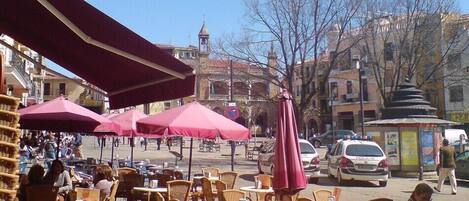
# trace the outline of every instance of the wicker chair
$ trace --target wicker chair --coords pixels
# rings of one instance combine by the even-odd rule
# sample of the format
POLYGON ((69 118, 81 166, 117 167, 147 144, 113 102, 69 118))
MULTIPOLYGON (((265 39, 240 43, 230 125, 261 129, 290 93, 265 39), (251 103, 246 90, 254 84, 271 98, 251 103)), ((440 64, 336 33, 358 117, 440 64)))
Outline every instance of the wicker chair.
POLYGON ((239 190, 231 189, 227 189, 229 190, 224 190, 223 193, 222 193, 225 200, 226 201, 238 201, 242 198, 250 199, 246 196, 245 192, 239 190))
POLYGON ((111 191, 109 196, 104 199, 106 201, 116 201, 116 195, 119 184, 119 180, 115 180, 114 182, 113 180, 113 183, 111 187, 111 191))
POLYGON ((226 184, 223 181, 217 180, 215 182, 217 193, 218 201, 225 201, 224 196, 223 198, 223 194, 222 192, 227 189, 227 188, 226 184))
POLYGON ((27 201, 49 201, 56 200, 57 198, 58 191, 58 187, 54 187, 49 185, 42 185, 40 186, 30 186, 25 188, 26 192, 26 197, 27 201))
POLYGON ((128 174, 137 174, 137 170, 132 168, 126 167, 122 167, 124 168, 117 168, 118 178, 120 185, 119 185, 117 190, 116 197, 128 197, 125 185, 126 182, 124 176, 128 174))
POLYGON ((205 168, 202 168, 202 174, 205 176, 207 176, 208 173, 212 174, 211 175, 211 177, 218 177, 220 172, 219 168, 209 167, 205 168))
POLYGON ((168 200, 175 200, 184 201, 188 201, 190 189, 191 189, 192 182, 190 181, 180 180, 176 180, 174 181, 170 181, 166 184, 168 184, 168 200))
POLYGON ((154 201, 165 201, 165 198, 164 197, 161 193, 157 192, 152 193, 156 196, 154 197, 152 197, 151 200, 154 201))
POLYGON ((275 201, 275 193, 266 193, 264 199, 264 201, 275 201))
MULTIPOLYGON (((299 199, 298 196, 300 194, 296 193, 298 194, 290 195, 285 194, 281 195, 281 199, 278 200, 285 201, 295 201, 299 199)), ((275 195, 276 197, 275 193, 266 193, 263 198, 259 198, 260 200, 269 201, 274 201, 276 200, 275 195)), ((304 199, 302 198, 300 198, 304 200, 301 201, 308 201, 304 199)), ((309 200, 311 199, 305 198, 309 200)))
POLYGON ((139 174, 133 173, 128 174, 124 175, 124 178, 125 182, 120 184, 124 187, 124 194, 127 195, 127 200, 133 200, 142 196, 142 193, 138 192, 139 193, 135 192, 134 194, 133 189, 135 187, 140 187, 144 186, 144 176, 139 174))
POLYGON ((264 174, 260 174, 256 176, 255 175, 255 180, 257 180, 261 182, 262 189, 263 188, 268 188, 272 187, 272 179, 273 177, 269 175, 264 174))
POLYGON ((333 195, 335 196, 336 201, 340 201, 340 197, 342 190, 341 188, 335 187, 333 191, 333 195))
POLYGON ((137 173, 137 170, 133 168, 127 167, 123 167, 121 168, 117 168, 117 172, 120 178, 120 175, 123 175, 131 173, 137 173))
POLYGON ((238 175, 238 173, 234 172, 222 172, 224 173, 220 173, 220 180, 224 182, 227 186, 227 189, 233 189, 238 175))
POLYGON ((319 190, 313 191, 313 197, 314 197, 316 201, 327 201, 329 196, 332 196, 333 194, 333 192, 329 190, 321 189, 319 190))
POLYGON ((212 188, 212 183, 209 179, 205 178, 202 178, 202 188, 204 199, 206 201, 212 201, 216 200, 214 198, 216 194, 213 193, 212 188))

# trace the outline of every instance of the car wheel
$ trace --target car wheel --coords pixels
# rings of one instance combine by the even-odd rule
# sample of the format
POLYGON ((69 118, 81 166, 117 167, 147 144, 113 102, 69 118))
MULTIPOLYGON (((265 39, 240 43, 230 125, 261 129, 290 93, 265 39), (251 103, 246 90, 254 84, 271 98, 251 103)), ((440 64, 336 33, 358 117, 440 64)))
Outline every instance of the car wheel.
POLYGON ((343 186, 345 181, 343 180, 339 169, 337 172, 337 182, 339 186, 343 186))
POLYGON ((321 142, 316 140, 316 141, 313 142, 314 147, 316 148, 320 148, 321 144, 321 142))
POLYGON ((260 162, 258 160, 258 170, 259 174, 263 174, 264 173, 261 168, 260 162))
POLYGON ((387 183, 387 181, 379 181, 379 186, 382 187, 386 187, 387 183))

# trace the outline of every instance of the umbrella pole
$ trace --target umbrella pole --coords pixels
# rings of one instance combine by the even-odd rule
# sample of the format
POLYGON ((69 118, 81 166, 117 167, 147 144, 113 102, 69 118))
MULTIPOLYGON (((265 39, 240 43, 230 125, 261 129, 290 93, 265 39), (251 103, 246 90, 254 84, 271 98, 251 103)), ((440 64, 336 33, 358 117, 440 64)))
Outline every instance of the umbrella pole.
POLYGON ((192 154, 193 142, 193 138, 191 138, 190 143, 190 148, 189 152, 190 150, 189 157, 189 164, 188 177, 188 181, 190 181, 191 174, 192 158, 192 154))
POLYGON ((131 159, 130 163, 130 167, 133 167, 133 162, 134 148, 134 143, 135 145, 134 141, 134 137, 132 136, 130 145, 131 147, 131 154, 130 161, 131 159))
POLYGON ((56 158, 58 161, 59 157, 60 147, 61 138, 61 134, 59 131, 57 134, 58 135, 57 137, 57 141, 56 154, 56 158))
POLYGON ((234 141, 231 141, 231 171, 234 171, 234 158, 235 150, 236 146, 234 141))
POLYGON ((111 160, 110 164, 112 168, 113 166, 113 160, 114 152, 114 148, 115 144, 114 146, 115 139, 113 136, 112 141, 111 156, 111 160))
POLYGON ((104 138, 101 138, 101 143, 100 152, 100 156, 99 163, 101 164, 102 163, 102 159, 103 151, 104 138))

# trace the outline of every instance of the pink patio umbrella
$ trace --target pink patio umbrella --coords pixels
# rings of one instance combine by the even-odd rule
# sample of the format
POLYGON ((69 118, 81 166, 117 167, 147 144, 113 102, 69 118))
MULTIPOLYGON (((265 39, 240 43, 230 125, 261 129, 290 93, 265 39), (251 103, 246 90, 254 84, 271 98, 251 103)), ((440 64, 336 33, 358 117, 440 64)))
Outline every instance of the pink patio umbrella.
POLYGON ((215 139, 218 135, 222 140, 248 140, 252 136, 247 128, 211 110, 197 102, 191 102, 191 103, 175 108, 166 111, 137 121, 137 128, 139 132, 153 134, 164 136, 182 136, 191 137, 190 149, 189 168, 188 174, 190 179, 191 170, 192 154, 193 138, 215 139))
POLYGON ((294 194, 305 188, 307 184, 302 163, 300 156, 300 151, 299 147, 297 126, 292 101, 292 97, 288 92, 284 91, 279 95, 278 112, 278 117, 276 143, 273 174, 273 189, 280 194, 294 194))
MULTIPOLYGON (((121 136, 128 136, 132 138, 131 153, 131 166, 133 166, 133 154, 134 136, 144 136, 144 134, 138 132, 136 126, 136 122, 141 119, 147 117, 147 115, 135 109, 133 109, 120 114, 114 115, 110 117, 111 120, 119 125, 120 125, 120 131, 122 131, 118 134, 121 136)), ((113 163, 113 156, 114 148, 112 148, 111 153, 111 163, 113 163)))
MULTIPOLYGON (((36 105, 25 108, 19 110, 20 116, 20 128, 24 129, 45 130, 59 132, 70 132, 93 133, 110 134, 119 132, 120 127, 110 120, 85 108, 65 99, 64 97, 61 97, 36 105)), ((59 151, 59 146, 57 149, 57 156, 59 151)), ((58 139, 60 142, 60 134, 58 139)))

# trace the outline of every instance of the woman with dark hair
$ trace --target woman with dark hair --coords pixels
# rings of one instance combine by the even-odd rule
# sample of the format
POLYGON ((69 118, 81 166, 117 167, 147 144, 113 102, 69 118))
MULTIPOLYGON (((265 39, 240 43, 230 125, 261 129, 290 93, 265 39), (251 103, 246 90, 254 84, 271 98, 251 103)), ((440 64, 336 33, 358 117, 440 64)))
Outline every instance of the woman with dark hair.
POLYGON ((101 165, 96 168, 96 172, 94 177, 93 182, 95 189, 100 189, 101 193, 102 194, 103 194, 107 197, 110 195, 112 184, 113 179, 114 181, 112 169, 109 165, 101 165))
POLYGON ((18 195, 19 201, 25 201, 27 200, 26 197, 27 196, 26 191, 26 187, 31 186, 43 185, 44 183, 43 177, 45 172, 43 167, 41 165, 37 165, 37 164, 31 167, 27 176, 27 179, 22 181, 19 188, 19 193, 18 195))
POLYGON ((63 201, 68 193, 69 192, 73 189, 72 182, 69 174, 67 170, 66 172, 63 163, 59 160, 54 160, 52 163, 51 167, 45 177, 44 176, 44 181, 48 184, 52 185, 59 188, 58 192, 58 196, 57 200, 59 201, 63 201))
POLYGON ((411 195, 409 201, 430 201, 433 193, 433 189, 428 185, 425 183, 419 183, 415 188, 415 189, 411 195))

